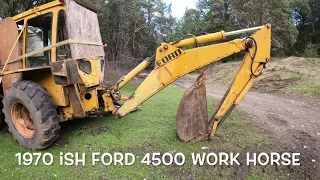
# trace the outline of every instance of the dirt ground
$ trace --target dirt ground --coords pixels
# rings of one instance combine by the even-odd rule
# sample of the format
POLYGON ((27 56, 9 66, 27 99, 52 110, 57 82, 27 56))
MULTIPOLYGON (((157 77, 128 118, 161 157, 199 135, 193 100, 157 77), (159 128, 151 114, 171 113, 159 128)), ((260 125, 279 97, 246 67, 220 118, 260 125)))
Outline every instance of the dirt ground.
MULTIPOLYGON (((300 160, 301 164, 298 171, 290 169, 287 173, 299 173, 298 177, 294 175, 290 177, 297 177, 307 179, 319 179, 320 177, 317 173, 320 169, 320 106, 319 104, 302 97, 292 96, 289 97, 285 95, 264 93, 251 91, 245 97, 238 108, 247 112, 251 115, 248 119, 256 130, 270 136, 273 140, 274 150, 277 152, 281 151, 286 152, 300 152, 301 156, 300 160)), ((206 85, 207 96, 220 100, 223 96, 227 89, 211 85, 206 85)), ((176 81, 176 84, 183 87, 188 88, 196 81, 187 77, 183 77, 176 81)))

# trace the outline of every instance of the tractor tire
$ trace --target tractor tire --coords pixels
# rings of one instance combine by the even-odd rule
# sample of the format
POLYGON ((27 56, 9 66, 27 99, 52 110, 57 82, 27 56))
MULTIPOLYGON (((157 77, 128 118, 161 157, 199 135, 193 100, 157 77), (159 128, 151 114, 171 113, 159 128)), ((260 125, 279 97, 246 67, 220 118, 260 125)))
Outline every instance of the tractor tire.
POLYGON ((1 108, 0 117, 0 134, 4 134, 8 133, 8 128, 4 120, 4 115, 2 111, 3 108, 1 108))
POLYGON ((60 129, 59 122, 59 117, 56 110, 57 107, 53 104, 51 96, 39 85, 33 82, 29 81, 22 81, 13 84, 8 90, 6 95, 3 101, 4 106, 3 111, 5 115, 5 121, 8 125, 8 129, 12 134, 15 140, 19 142, 21 146, 28 148, 35 149, 44 149, 52 145, 57 138, 60 129))
POLYGON ((8 128, 4 120, 4 114, 2 110, 3 110, 3 104, 4 103, 0 102, 0 134, 4 134, 8 133, 8 128))

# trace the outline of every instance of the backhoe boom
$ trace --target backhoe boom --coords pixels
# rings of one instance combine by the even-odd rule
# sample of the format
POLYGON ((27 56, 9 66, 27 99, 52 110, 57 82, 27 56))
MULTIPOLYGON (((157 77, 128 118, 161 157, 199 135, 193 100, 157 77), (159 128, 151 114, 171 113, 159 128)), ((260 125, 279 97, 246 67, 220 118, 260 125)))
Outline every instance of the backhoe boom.
MULTIPOLYGON (((271 36, 271 24, 266 25, 261 27, 247 29, 247 31, 243 30, 226 33, 224 31, 203 36, 182 40, 176 43, 162 43, 160 47, 157 50, 155 68, 137 89, 134 93, 121 107, 117 112, 117 115, 121 117, 127 114, 158 92, 160 91, 180 77, 212 63, 242 51, 247 51, 242 64, 233 82, 221 102, 219 107, 216 112, 212 117, 208 127, 208 134, 211 138, 220 124, 236 105, 240 103, 244 96, 249 90, 256 79, 262 72, 270 58, 271 36), (183 47, 225 39, 227 35, 232 35, 257 30, 252 36, 242 39, 236 39, 228 42, 220 43, 198 47, 186 50, 181 49, 183 47)), ((190 142, 190 139, 185 140, 190 142)))

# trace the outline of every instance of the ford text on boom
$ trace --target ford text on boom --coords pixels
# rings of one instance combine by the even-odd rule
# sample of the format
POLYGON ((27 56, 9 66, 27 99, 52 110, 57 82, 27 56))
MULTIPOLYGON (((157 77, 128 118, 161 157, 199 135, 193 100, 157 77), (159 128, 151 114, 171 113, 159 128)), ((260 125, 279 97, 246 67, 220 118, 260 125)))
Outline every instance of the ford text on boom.
POLYGON ((165 57, 160 60, 157 60, 156 63, 156 68, 160 67, 171 61, 176 58, 182 55, 183 53, 181 49, 179 49, 177 50, 165 57))

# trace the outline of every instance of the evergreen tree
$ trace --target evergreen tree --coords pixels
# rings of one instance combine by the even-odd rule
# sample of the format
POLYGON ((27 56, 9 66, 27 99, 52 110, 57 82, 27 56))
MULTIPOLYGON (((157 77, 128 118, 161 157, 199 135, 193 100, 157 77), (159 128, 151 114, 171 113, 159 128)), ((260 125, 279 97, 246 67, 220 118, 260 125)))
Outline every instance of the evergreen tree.
POLYGON ((319 57, 318 52, 317 54, 317 49, 315 44, 310 43, 308 44, 307 44, 305 49, 304 52, 303 56, 308 58, 312 58, 319 57))

